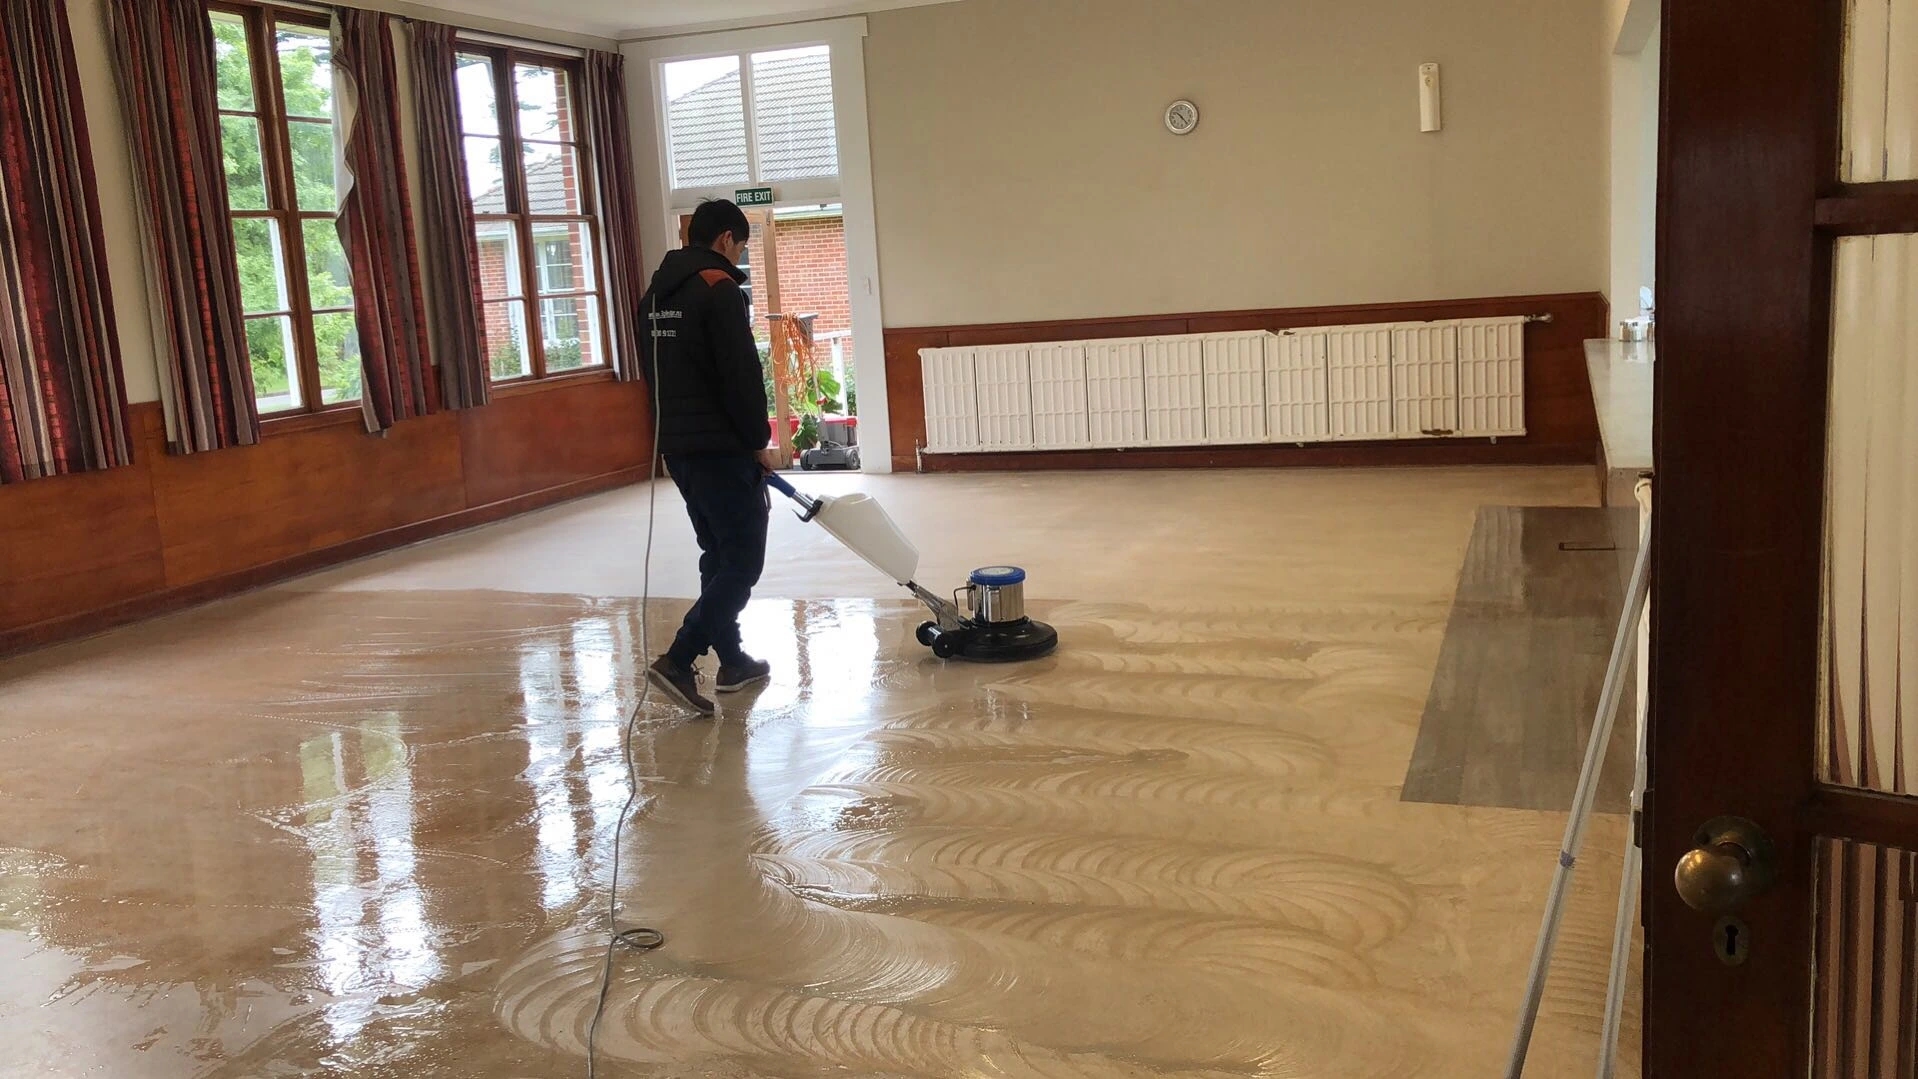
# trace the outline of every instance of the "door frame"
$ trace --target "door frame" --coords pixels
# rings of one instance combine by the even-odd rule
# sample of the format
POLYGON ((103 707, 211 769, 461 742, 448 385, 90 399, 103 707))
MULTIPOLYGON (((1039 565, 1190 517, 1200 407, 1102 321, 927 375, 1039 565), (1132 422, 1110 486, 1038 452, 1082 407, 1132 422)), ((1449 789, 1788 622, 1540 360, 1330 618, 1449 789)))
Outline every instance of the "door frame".
POLYGON ((1644 1065, 1653 1079, 1719 1075, 1803 1079, 1812 1061, 1813 900, 1821 835, 1918 850, 1918 802, 1824 786, 1819 782, 1820 608, 1822 593, 1833 249, 1838 234, 1918 231, 1918 183, 1850 185, 1838 181, 1844 0, 1667 0, 1664 13, 1658 218, 1659 361, 1655 369, 1653 562, 1648 789, 1646 811, 1644 1065), (1739 913, 1749 927, 1750 958, 1743 967, 1726 967, 1712 950, 1713 919, 1686 908, 1673 887, 1673 870, 1704 821, 1725 814, 1743 815, 1766 829, 1779 850, 1778 884, 1739 913))
MULTIPOLYGON (((640 179, 642 245, 654 259, 677 244, 669 224, 674 206, 660 103, 664 100, 662 65, 668 61, 815 45, 830 47, 839 166, 837 182, 799 181, 775 184, 777 203, 839 203, 844 214, 851 316, 855 346, 855 384, 859 397, 862 470, 869 472, 891 472, 892 455, 884 346, 884 326, 864 63, 865 17, 851 17, 742 30, 663 37, 624 43, 621 51, 636 73, 627 80, 636 172, 640 179)), ((709 195, 729 198, 731 191, 714 189, 709 195)))

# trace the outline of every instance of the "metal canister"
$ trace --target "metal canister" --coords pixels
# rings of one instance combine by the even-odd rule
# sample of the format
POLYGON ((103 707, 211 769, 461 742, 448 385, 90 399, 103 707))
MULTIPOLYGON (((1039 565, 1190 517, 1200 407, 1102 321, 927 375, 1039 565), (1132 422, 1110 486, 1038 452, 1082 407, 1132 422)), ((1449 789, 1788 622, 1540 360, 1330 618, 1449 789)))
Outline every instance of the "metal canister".
POLYGON ((1017 622, 1025 618, 1023 591, 1026 574, 1022 568, 1010 566, 991 566, 972 571, 967 589, 968 603, 972 617, 977 621, 988 624, 1004 624, 1017 622))

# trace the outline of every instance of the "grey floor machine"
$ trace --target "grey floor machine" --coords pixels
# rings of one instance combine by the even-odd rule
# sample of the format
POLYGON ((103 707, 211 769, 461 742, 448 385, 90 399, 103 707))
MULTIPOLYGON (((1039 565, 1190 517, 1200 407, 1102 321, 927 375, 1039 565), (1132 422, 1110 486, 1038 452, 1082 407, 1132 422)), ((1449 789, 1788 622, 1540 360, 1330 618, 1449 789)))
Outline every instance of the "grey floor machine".
POLYGON ((978 568, 950 598, 935 594, 916 582, 919 554, 878 503, 866 494, 812 497, 799 492, 779 474, 768 473, 767 484, 798 504, 800 520, 817 523, 853 552, 906 589, 928 607, 935 617, 917 627, 916 639, 941 659, 957 658, 980 662, 1011 662, 1040 658, 1056 649, 1059 637, 1054 627, 1026 616, 1024 605, 1025 570, 1010 565, 978 568))

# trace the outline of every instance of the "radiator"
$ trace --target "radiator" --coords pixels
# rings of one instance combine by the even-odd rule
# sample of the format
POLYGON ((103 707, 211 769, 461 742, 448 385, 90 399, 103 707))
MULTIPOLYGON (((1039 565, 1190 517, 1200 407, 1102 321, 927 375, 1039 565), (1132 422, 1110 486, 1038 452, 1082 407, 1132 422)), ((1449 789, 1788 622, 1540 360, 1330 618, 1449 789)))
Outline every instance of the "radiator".
POLYGON ((1203 383, 1205 442, 1215 444, 1252 444, 1266 441, 1266 369, 1268 349, 1274 344, 1273 335, 1259 332, 1208 335, 1202 339, 1203 383))
POLYGON ((1146 445, 1144 343, 1138 340, 1120 339, 1086 342, 1086 371, 1088 428, 1091 445, 1098 448, 1122 448, 1146 445))
POLYGON ((981 451, 1022 451, 1034 448, 1032 388, 1030 364, 1030 346, 995 346, 976 349, 974 361, 978 425, 978 443, 981 451))
POLYGON ((1083 449, 1092 447, 1087 372, 1087 345, 1083 343, 1033 345, 1030 350, 1030 383, 1033 448, 1043 450, 1083 449))
POLYGON ((1144 361, 1146 446, 1177 446, 1205 443, 1205 410, 1202 341, 1196 336, 1147 339, 1144 343, 1144 361))
POLYGON ((1118 339, 926 349, 921 355, 929 453, 960 453, 1516 436, 1525 434, 1524 318, 1511 317, 1118 339))

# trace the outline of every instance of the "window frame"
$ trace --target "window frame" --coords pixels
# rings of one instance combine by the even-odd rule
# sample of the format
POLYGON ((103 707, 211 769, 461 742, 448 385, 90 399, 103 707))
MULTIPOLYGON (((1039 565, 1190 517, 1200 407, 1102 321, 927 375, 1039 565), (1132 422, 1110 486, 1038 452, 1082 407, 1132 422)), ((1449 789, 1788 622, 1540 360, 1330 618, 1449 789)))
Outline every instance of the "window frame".
POLYGON ((500 379, 491 375, 491 341, 485 361, 490 384, 498 390, 563 379, 604 377, 614 370, 606 285, 605 251, 598 193, 599 180, 582 93, 584 64, 581 57, 462 36, 455 39, 455 57, 487 57, 492 69, 497 135, 466 131, 461 110, 460 141, 473 137, 497 138, 500 148, 504 213, 472 211, 476 240, 480 227, 506 222, 511 227, 519 256, 520 297, 482 297, 482 319, 493 304, 516 302, 521 305, 526 333, 528 374, 500 379), (521 64, 563 70, 575 124, 570 143, 522 137, 515 68, 521 64), (572 146, 578 164, 579 214, 533 214, 529 206, 523 147, 529 141, 536 145, 572 146), (591 299, 598 356, 595 363, 557 372, 547 370, 543 325, 546 300, 591 299), (547 293, 540 270, 536 227, 540 224, 580 225, 593 272, 591 289, 547 293))
MULTIPOLYGON (((216 106, 216 122, 232 117, 252 119, 258 126, 267 208, 250 211, 226 207, 230 221, 263 220, 273 222, 280 235, 285 310, 243 313, 242 328, 250 356, 250 338, 244 332, 248 323, 284 318, 290 320, 293 336, 291 361, 301 392, 300 404, 259 414, 264 424, 325 414, 359 412, 365 392, 348 400, 326 404, 320 378, 315 316, 355 312, 355 305, 314 309, 305 238, 306 221, 322 220, 337 223, 337 206, 327 210, 304 210, 299 207, 290 124, 318 122, 313 118, 288 116, 276 34, 283 25, 331 36, 330 19, 322 13, 247 0, 213 0, 208 6, 210 36, 212 17, 224 15, 239 19, 245 28, 254 107, 251 111, 216 106)), ((339 136, 331 116, 325 121, 336 146, 339 136)), ((237 252, 238 236, 229 237, 237 252)), ((334 176, 336 198, 340 177, 334 176)))

